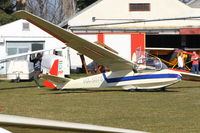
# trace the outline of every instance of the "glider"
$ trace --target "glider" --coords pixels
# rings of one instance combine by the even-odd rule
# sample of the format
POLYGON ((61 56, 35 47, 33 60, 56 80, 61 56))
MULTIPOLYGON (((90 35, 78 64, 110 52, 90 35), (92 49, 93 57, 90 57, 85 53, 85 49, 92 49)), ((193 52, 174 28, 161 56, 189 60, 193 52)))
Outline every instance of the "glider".
POLYGON ((18 11, 13 14, 16 16, 26 20, 42 29, 52 35, 56 38, 60 40, 68 46, 87 56, 92 59, 99 64, 101 64, 110 69, 111 71, 100 74, 74 80, 66 78, 59 77, 58 78, 56 74, 52 75, 44 74, 43 78, 48 80, 53 83, 55 87, 59 89, 76 88, 99 88, 114 87, 118 87, 126 89, 152 89, 163 88, 170 85, 176 83, 181 80, 182 76, 177 72, 170 70, 166 69, 157 71, 138 72, 138 67, 137 63, 128 60, 121 57, 115 53, 95 44, 84 39, 74 34, 43 19, 25 11, 18 11))

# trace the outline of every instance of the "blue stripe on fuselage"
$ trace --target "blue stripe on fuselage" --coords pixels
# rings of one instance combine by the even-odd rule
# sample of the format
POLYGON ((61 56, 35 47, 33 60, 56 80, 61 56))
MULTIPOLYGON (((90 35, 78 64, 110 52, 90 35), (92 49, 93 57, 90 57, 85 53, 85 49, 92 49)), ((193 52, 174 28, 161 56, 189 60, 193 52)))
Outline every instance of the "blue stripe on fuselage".
POLYGON ((103 73, 103 76, 107 83, 121 82, 125 81, 134 80, 151 79, 155 79, 166 78, 174 78, 181 79, 182 77, 180 75, 176 74, 155 74, 143 75, 131 76, 123 77, 109 78, 109 79, 107 78, 105 73, 103 73))

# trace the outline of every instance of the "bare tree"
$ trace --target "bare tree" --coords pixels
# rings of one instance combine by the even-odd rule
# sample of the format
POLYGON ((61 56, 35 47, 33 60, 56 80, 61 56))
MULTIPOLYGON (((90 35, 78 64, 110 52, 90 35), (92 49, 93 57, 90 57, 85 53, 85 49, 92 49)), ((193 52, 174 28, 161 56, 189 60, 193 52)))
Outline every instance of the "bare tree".
POLYGON ((74 15, 75 11, 75 1, 73 0, 27 0, 26 5, 26 10, 30 12, 47 20, 55 24, 59 24, 60 23, 64 20, 74 15))
POLYGON ((65 14, 68 16, 71 16, 75 14, 76 12, 76 0, 61 0, 63 1, 63 5, 65 6, 63 6, 65 14))
POLYGON ((16 10, 24 10, 25 8, 26 0, 16 0, 16 10))

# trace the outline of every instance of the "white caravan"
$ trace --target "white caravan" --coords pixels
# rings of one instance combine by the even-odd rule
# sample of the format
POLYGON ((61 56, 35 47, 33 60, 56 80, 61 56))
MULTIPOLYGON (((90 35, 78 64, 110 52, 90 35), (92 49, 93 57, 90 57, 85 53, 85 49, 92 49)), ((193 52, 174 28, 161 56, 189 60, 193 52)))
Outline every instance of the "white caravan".
POLYGON ((49 73, 50 69, 55 61, 58 60, 59 64, 58 66, 59 74, 60 77, 65 77, 69 75, 70 73, 70 65, 69 61, 68 48, 60 48, 56 50, 57 55, 54 55, 50 53, 50 51, 55 50, 53 49, 45 50, 41 50, 25 53, 14 55, 9 56, 0 59, 0 63, 3 62, 7 62, 8 66, 7 73, 7 79, 10 80, 14 80, 17 82, 19 82, 21 80, 28 80, 32 78, 33 78, 33 70, 34 72, 33 65, 34 64, 29 61, 29 56, 26 55, 34 54, 40 52, 47 52, 49 51, 49 53, 44 54, 42 58, 42 67, 43 73, 49 73), (27 58, 24 58, 25 57, 27 58))
POLYGON ((15 80, 15 82, 19 82, 21 80, 28 80, 32 78, 33 76, 33 64, 26 60, 12 60, 11 62, 10 60, 8 67, 9 65, 7 72, 7 79, 10 80, 15 80))

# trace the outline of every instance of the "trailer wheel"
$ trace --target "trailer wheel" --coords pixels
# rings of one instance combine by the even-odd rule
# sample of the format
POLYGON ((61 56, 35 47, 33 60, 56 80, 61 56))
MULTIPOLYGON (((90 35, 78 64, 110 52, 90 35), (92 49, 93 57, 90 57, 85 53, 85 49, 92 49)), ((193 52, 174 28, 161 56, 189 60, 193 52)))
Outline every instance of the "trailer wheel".
POLYGON ((164 87, 160 88, 161 93, 162 92, 165 92, 166 91, 166 87, 164 87))
POLYGON ((14 82, 19 83, 20 82, 20 78, 18 78, 14 80, 14 82))

